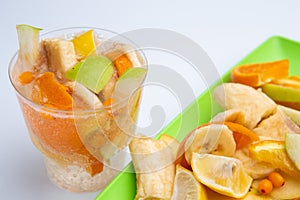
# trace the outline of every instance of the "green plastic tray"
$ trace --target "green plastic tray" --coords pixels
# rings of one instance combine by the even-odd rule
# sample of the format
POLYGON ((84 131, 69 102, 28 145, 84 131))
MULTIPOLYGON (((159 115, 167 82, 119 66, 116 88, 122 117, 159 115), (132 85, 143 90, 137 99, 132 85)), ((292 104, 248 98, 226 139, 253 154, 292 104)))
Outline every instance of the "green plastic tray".
MULTIPOLYGON (((228 82, 230 78, 230 70, 224 74, 222 78, 209 88, 171 122, 161 133, 166 133, 177 138, 178 140, 182 140, 187 133, 199 125, 208 121, 217 113, 221 111, 221 109, 212 99, 211 95, 214 87, 224 82, 228 82)), ((282 59, 289 59, 290 63, 290 74, 296 75, 300 76, 300 43, 280 36, 273 36, 265 41, 237 64, 236 65, 259 62, 272 61, 282 59)), ((134 169, 131 163, 123 170, 127 172, 122 172, 99 194, 96 198, 96 200, 133 200, 136 193, 135 173, 128 173, 134 169)))

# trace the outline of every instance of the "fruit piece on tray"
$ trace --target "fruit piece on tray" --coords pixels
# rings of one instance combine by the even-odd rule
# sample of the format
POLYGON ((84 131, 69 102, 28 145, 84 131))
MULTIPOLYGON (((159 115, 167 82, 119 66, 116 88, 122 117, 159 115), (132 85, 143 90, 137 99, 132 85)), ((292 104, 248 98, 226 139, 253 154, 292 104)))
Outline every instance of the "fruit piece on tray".
POLYGON ((236 149, 236 144, 231 130, 227 126, 219 124, 213 124, 205 126, 195 129, 193 132, 188 138, 185 143, 185 157, 186 161, 190 164, 193 152, 202 153, 211 153, 217 155, 229 156, 233 156, 236 149))
POLYGON ((236 198, 241 198, 245 196, 249 190, 253 179, 246 173, 240 160, 234 158, 216 155, 210 154, 203 154, 193 153, 191 161, 193 172, 197 180, 211 189, 224 195, 236 198))
POLYGON ((253 87, 259 87, 275 79, 284 78, 288 77, 289 63, 289 62, 286 58, 285 60, 281 60, 272 62, 257 63, 251 64, 247 64, 236 67, 231 71, 231 81, 234 82, 244 84, 253 87))
POLYGON ((214 93, 214 97, 216 101, 220 106, 226 110, 231 109, 238 109, 242 111, 245 118, 245 124, 242 124, 250 129, 254 128, 262 119, 266 118, 272 114, 276 111, 276 104, 269 98, 263 93, 249 86, 237 83, 225 83, 215 88, 214 93), (250 106, 254 104, 256 106, 250 106))
POLYGON ((130 142, 129 147, 132 159, 136 174, 137 188, 137 193, 135 199, 170 199, 172 195, 173 186, 175 174, 175 166, 173 162, 172 155, 172 151, 164 140, 157 140, 150 138, 142 137, 138 137, 140 138, 135 138, 130 142))

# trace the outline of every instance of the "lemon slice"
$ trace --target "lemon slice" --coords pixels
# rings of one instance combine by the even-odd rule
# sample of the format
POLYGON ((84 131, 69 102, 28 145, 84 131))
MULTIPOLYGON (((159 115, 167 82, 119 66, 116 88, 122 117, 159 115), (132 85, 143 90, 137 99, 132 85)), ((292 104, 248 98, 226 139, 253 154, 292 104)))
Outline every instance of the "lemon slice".
POLYGON ((192 172, 177 164, 176 169, 176 173, 175 177, 173 193, 172 198, 171 200, 183 200, 181 199, 190 200, 207 200, 207 196, 206 194, 205 187, 200 183, 196 180, 192 172))
POLYGON ((88 30, 82 34, 77 36, 72 40, 77 56, 81 59, 83 59, 90 55, 92 55, 96 50, 96 46, 94 41, 93 30, 88 30))
POLYGON ((221 194, 232 197, 236 198, 240 198, 244 197, 247 193, 252 183, 252 179, 245 171, 240 160, 234 158, 209 154, 203 154, 193 153, 192 155, 191 164, 194 174, 197 180, 211 189, 221 194))
POLYGON ((271 164, 274 168, 278 168, 284 172, 292 176, 300 176, 300 172, 296 167, 292 160, 289 157, 286 151, 285 145, 284 141, 280 141, 264 140, 266 141, 261 141, 250 145, 249 148, 250 154, 255 160, 259 161, 263 161, 271 164))

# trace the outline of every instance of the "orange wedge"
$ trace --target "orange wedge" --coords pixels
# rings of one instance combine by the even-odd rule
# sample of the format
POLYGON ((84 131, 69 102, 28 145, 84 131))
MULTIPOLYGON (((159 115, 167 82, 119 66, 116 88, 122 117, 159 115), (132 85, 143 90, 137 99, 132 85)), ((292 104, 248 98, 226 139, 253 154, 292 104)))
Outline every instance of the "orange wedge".
POLYGON ((120 76, 128 69, 133 67, 132 63, 131 62, 127 56, 123 54, 121 55, 114 60, 114 63, 117 70, 119 76, 120 76))
POLYGON ((48 106, 64 110, 68 110, 72 109, 72 96, 67 92, 68 88, 56 81, 54 73, 50 72, 46 72, 42 74, 35 80, 34 86, 32 92, 32 97, 33 101, 39 104, 44 105, 48 105, 48 106))
POLYGON ((224 122, 225 125, 233 132, 233 136, 236 143, 236 149, 240 149, 246 146, 254 141, 258 141, 259 139, 259 137, 254 132, 247 128, 242 125, 236 123, 230 122, 224 122))
POLYGON ((277 61, 261 63, 249 64, 242 65, 235 68, 231 71, 231 81, 234 82, 244 84, 253 87, 258 87, 275 79, 287 78, 288 74, 289 66, 289 61, 286 59, 277 61))

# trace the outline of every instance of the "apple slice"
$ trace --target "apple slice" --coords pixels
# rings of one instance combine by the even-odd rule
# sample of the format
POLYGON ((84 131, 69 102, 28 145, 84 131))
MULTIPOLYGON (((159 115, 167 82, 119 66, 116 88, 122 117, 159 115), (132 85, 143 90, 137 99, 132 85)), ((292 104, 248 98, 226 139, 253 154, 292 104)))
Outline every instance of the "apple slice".
POLYGON ((135 68, 130 68, 125 71, 119 78, 116 83, 115 89, 113 93, 113 99, 125 98, 131 95, 137 90, 139 89, 142 83, 145 78, 147 71, 147 69, 146 68, 138 67, 133 67, 135 68))
MULTIPOLYGON (((291 160, 294 162, 297 169, 300 170, 300 153, 299 155, 300 149, 300 134, 292 133, 287 133, 286 135, 285 142, 286 150, 291 160)), ((300 171, 299 171, 299 175, 300 175, 300 171)))
POLYGON ((65 73, 65 77, 71 80, 76 81, 80 83, 95 93, 99 93, 102 90, 112 77, 114 69, 112 62, 107 58, 106 57, 97 55, 98 56, 89 57, 85 60, 78 63, 73 67, 65 73))
POLYGON ((300 89, 297 89, 289 87, 273 84, 264 84, 266 85, 262 86, 262 91, 275 101, 286 102, 300 102, 300 89))
POLYGON ((16 26, 17 31, 18 35, 19 47, 19 58, 25 71, 33 71, 34 68, 38 61, 39 57, 39 33, 41 29, 31 26, 23 24, 21 24, 16 26))

